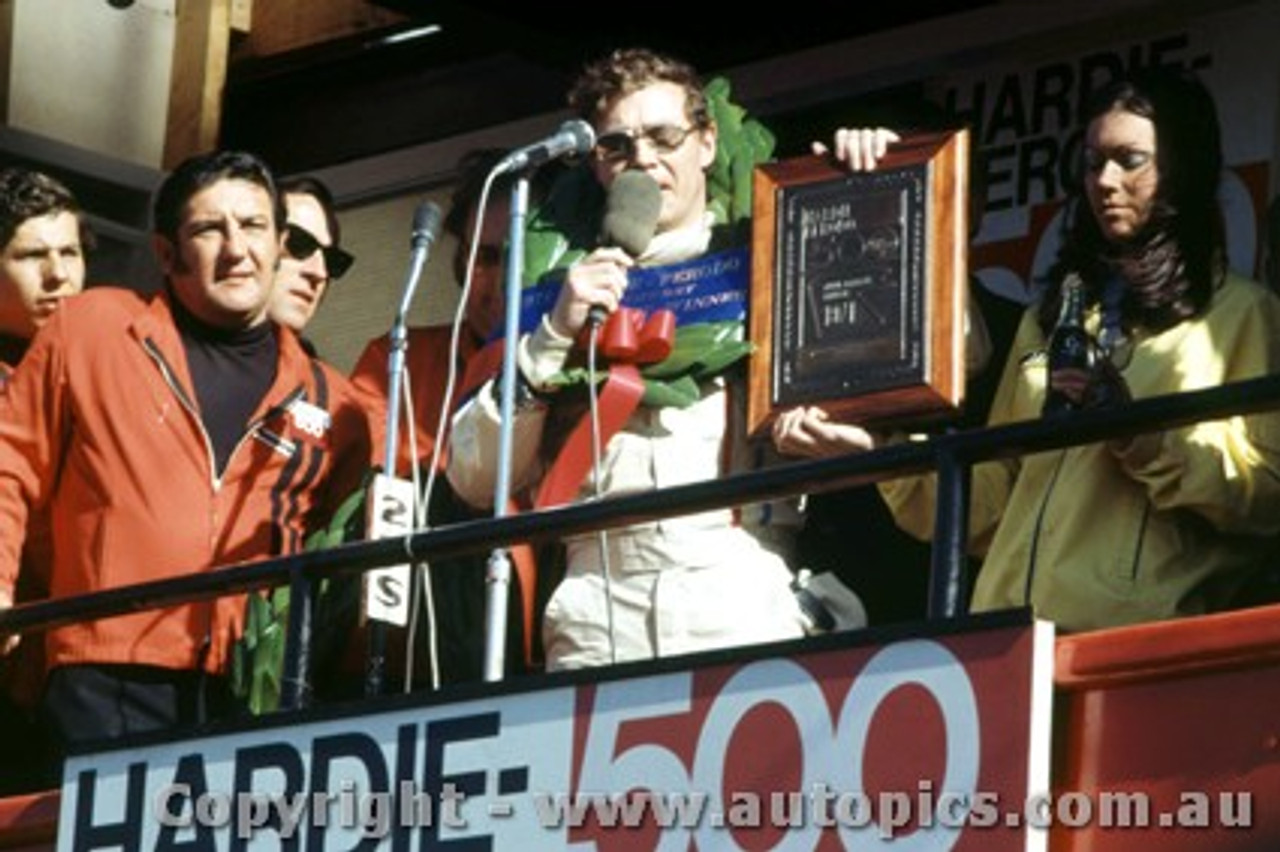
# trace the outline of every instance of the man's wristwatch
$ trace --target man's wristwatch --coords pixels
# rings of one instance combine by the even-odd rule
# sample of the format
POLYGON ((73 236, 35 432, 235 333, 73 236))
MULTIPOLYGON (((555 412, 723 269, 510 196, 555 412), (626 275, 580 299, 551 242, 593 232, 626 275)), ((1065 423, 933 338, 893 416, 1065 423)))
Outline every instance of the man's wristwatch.
MULTIPOLYGON (((522 372, 518 368, 515 372, 516 380, 514 407, 517 412, 535 409, 546 405, 545 401, 534 389, 522 372)), ((498 376, 492 383, 491 388, 492 398, 495 404, 500 407, 502 398, 502 377, 498 376)))

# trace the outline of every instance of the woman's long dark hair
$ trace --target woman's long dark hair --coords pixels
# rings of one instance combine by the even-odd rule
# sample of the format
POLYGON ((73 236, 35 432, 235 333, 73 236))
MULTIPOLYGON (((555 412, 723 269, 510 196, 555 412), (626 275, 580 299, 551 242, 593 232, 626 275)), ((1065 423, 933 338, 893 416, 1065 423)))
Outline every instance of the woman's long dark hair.
POLYGON ((1085 114, 1085 127, 1114 108, 1151 120, 1155 129, 1159 180, 1152 217, 1139 234, 1119 245, 1105 239, 1080 185, 1071 196, 1062 246, 1047 275, 1047 289, 1040 305, 1039 324, 1048 333, 1056 319, 1061 297, 1061 281, 1073 271, 1085 281, 1087 302, 1097 301, 1108 278, 1119 273, 1127 283, 1121 303, 1122 324, 1128 329, 1141 326, 1158 332, 1204 310, 1226 269, 1224 224, 1216 196, 1223 163, 1220 130, 1213 97, 1196 76, 1163 66, 1135 72, 1114 81, 1096 94, 1085 114))

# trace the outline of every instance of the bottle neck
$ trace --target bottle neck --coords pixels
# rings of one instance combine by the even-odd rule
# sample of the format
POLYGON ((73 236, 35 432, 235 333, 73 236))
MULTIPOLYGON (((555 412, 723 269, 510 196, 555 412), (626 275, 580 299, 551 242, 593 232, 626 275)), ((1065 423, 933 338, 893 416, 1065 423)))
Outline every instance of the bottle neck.
POLYGON ((1069 281, 1064 284, 1062 296, 1062 301, 1057 322, 1057 327, 1071 326, 1078 327, 1083 326, 1083 296, 1082 289, 1078 281, 1069 281))

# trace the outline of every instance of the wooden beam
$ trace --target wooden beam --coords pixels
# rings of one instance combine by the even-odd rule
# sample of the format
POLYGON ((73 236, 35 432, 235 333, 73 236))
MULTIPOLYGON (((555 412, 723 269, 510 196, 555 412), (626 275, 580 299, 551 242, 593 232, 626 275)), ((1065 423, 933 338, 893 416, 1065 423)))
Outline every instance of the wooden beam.
POLYGON ((176 0, 177 17, 164 150, 164 169, 172 168, 190 155, 215 148, 219 142, 223 92, 225 87, 231 27, 231 0, 176 0))
POLYGON ((8 124, 11 78, 11 66, 13 62, 13 29, 14 3, 0 2, 0 124, 8 124))
POLYGON ((253 0, 232 0, 230 26, 233 32, 240 35, 246 35, 250 33, 252 27, 253 7, 253 0))
POLYGON ((289 3, 282 0, 259 1, 253 4, 253 30, 233 46, 232 61, 270 56, 308 47, 401 23, 408 19, 405 15, 381 8, 366 0, 295 0, 289 3))

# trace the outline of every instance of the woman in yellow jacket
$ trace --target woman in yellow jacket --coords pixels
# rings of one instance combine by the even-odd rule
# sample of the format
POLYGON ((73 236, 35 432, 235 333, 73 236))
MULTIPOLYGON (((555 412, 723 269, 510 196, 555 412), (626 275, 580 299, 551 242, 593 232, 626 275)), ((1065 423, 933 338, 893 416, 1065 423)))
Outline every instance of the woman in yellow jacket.
MULTIPOLYGON (((1071 198, 1066 233, 1042 300, 1024 315, 989 416, 990 425, 1041 417, 1048 384, 1076 406, 1089 407, 1210 387, 1270 374, 1280 369, 1280 300, 1261 286, 1227 272, 1222 219, 1215 197, 1223 158, 1212 96, 1197 80, 1171 71, 1153 70, 1118 80, 1101 93, 1086 115, 1081 197, 1071 198), (1047 348, 1068 279, 1083 283, 1085 325, 1102 353, 1093 369, 1047 370, 1047 348)), ((1264 412, 974 466, 968 548, 983 559, 971 604, 976 611, 1029 605, 1064 630, 1077 631, 1206 612, 1230 606, 1241 588, 1265 566, 1265 538, 1280 529, 1280 414, 1264 412)), ((884 439, 854 425, 832 423, 818 408, 788 411, 776 423, 775 442, 784 453, 815 456, 872 448, 884 439)), ((935 480, 930 476, 884 482, 880 489, 900 526, 923 539, 932 535, 935 480)))

